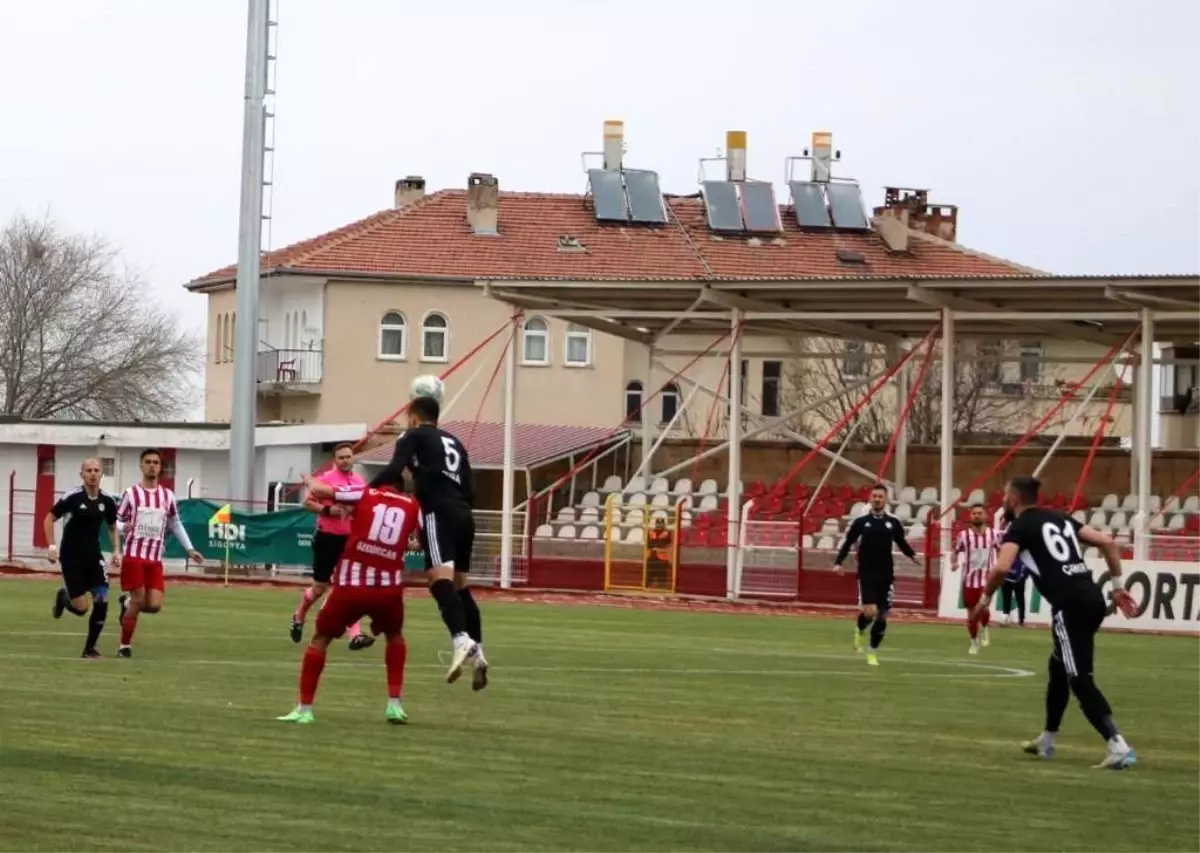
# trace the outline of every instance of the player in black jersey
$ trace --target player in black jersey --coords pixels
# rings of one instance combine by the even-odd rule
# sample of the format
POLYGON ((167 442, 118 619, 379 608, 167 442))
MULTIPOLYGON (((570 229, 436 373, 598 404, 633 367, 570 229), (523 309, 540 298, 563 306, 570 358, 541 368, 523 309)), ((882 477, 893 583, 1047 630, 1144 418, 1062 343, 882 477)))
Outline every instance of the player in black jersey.
POLYGON ((1097 768, 1124 769, 1136 763, 1135 753, 1119 732, 1109 704, 1093 680, 1094 638, 1108 612, 1108 605, 1083 557, 1082 541, 1102 550, 1114 586, 1113 602, 1126 616, 1133 612, 1134 602, 1121 581, 1122 569, 1119 549, 1111 537, 1060 512, 1038 506, 1039 480, 1024 475, 1010 481, 1005 494, 1005 515, 1011 519, 984 594, 972 614, 973 618, 990 606, 991 599, 1018 557, 1023 560, 1040 594, 1052 607, 1053 650, 1049 660, 1045 729, 1039 737, 1022 745, 1026 753, 1048 758, 1054 755, 1056 735, 1073 691, 1084 715, 1107 742, 1107 755, 1097 768))
POLYGON ((893 603, 895 574, 893 548, 899 548, 915 565, 920 565, 913 549, 906 539, 902 522, 895 516, 887 512, 888 491, 884 484, 875 484, 870 495, 870 512, 855 519, 848 528, 845 539, 836 556, 834 570, 840 574, 844 562, 855 543, 859 543, 857 554, 857 568, 860 602, 860 612, 856 619, 855 650, 861 652, 870 626, 870 644, 866 657, 868 665, 878 666, 877 650, 883 641, 887 626, 887 617, 893 603))
POLYGON ((426 572, 430 589, 452 638, 453 650, 446 681, 453 682, 458 679, 466 662, 470 660, 473 667, 473 689, 480 690, 487 686, 488 664, 483 654, 480 610, 467 584, 475 535, 472 472, 466 449, 457 437, 439 428, 440 404, 430 397, 418 397, 411 402, 409 409, 409 429, 399 437, 390 464, 371 481, 370 487, 400 486, 406 469, 411 470, 415 496, 421 507, 426 549, 426 572))
POLYGON ((89 592, 92 598, 92 612, 82 658, 101 658, 96 646, 107 617, 109 584, 100 545, 100 528, 106 524, 110 532, 114 567, 119 567, 121 549, 117 524, 117 501, 99 488, 103 470, 99 459, 88 458, 81 465, 82 486, 66 493, 55 503, 43 520, 45 538, 51 544, 48 551, 48 560, 60 563, 64 586, 58 589, 52 612, 55 619, 61 618, 65 609, 78 616, 87 615, 89 592), (60 549, 53 544, 55 522, 66 517, 60 549))

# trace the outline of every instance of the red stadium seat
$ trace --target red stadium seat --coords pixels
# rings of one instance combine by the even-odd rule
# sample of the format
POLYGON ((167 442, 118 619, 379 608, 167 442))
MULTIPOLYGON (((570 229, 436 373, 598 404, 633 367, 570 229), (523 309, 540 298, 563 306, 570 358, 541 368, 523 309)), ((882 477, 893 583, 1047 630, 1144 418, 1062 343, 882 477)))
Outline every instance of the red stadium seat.
POLYGON ((768 490, 766 484, 757 480, 750 483, 746 488, 745 497, 748 498, 754 498, 759 497, 767 493, 768 490))
POLYGON ((872 488, 872 486, 868 484, 860 487, 855 494, 855 499, 862 502, 869 501, 872 488))
POLYGON ((838 499, 844 502, 853 500, 855 493, 853 487, 848 484, 844 484, 836 488, 835 494, 838 499))
POLYGON ((790 489, 790 494, 799 500, 804 500, 810 495, 810 488, 808 484, 804 483, 800 483, 798 484, 793 484, 790 489))
POLYGON ((714 548, 725 548, 727 545, 727 527, 723 525, 711 528, 707 531, 706 540, 706 546, 714 548))

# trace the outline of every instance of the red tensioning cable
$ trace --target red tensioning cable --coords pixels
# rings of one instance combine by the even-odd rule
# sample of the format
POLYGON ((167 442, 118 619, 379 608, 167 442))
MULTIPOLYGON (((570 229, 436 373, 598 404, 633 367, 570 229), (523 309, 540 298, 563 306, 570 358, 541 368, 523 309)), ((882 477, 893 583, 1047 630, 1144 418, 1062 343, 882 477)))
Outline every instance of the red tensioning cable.
MULTIPOLYGON (((710 403, 710 407, 706 419, 704 432, 701 437, 695 457, 691 473, 691 479, 694 485, 698 475, 700 461, 699 457, 706 447, 708 437, 711 433, 712 425, 719 401, 718 396, 714 395, 710 403)), ((731 347, 726 356, 722 372, 718 380, 717 386, 718 392, 724 387, 730 371, 733 348, 731 347)), ((735 341, 740 338, 743 328, 740 324, 735 336, 735 341)))
MULTIPOLYGON (((920 347, 918 346, 908 352, 885 372, 868 390, 865 394, 816 444, 773 488, 770 493, 772 497, 778 497, 791 481, 858 413, 890 380, 892 376, 910 360, 920 347)), ((939 326, 934 326, 920 343, 925 344, 939 332, 939 326)))
POLYGON ((1108 404, 1096 430, 1089 450, 1076 483, 1073 495, 1067 513, 1073 513, 1077 507, 1101 442, 1112 419, 1112 414, 1122 382, 1118 372, 1116 380, 1110 392, 1108 404))
POLYGON ((885 454, 876 474, 876 481, 882 481, 888 466, 893 456, 901 431, 908 420, 927 371, 932 361, 932 357, 937 340, 940 335, 940 329, 939 334, 929 339, 925 355, 903 409, 897 425, 890 438, 885 454))
POLYGON ((491 373, 483 396, 477 409, 466 443, 467 448, 472 446, 473 438, 483 410, 491 392, 501 366, 504 362, 510 348, 513 344, 516 332, 515 317, 512 323, 512 332, 501 353, 491 373))
MULTIPOLYGON (((1089 370, 1084 377, 1069 387, 1067 393, 1032 427, 1015 443, 988 469, 976 478, 963 493, 968 494, 985 482, 1011 458, 1016 452, 1044 429, 1045 425, 1064 407, 1071 401, 1082 387, 1088 383, 1097 372, 1110 363, 1120 352, 1124 350, 1139 332, 1140 323, 1124 341, 1111 347, 1089 370)), ((955 503, 950 503, 940 511, 935 521, 940 521, 943 517, 954 509, 955 503)))

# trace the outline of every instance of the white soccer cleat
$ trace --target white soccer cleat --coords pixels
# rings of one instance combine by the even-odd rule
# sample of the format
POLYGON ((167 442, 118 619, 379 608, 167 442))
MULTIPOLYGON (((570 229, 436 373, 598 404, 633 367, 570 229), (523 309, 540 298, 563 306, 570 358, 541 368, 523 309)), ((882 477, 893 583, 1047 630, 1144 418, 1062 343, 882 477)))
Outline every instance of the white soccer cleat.
POLYGON ((1003 618, 1003 625, 1007 626, 1011 625, 1013 621, 1011 613, 1006 613, 1003 618))
POLYGON ((1046 759, 1052 758, 1055 753, 1055 746, 1053 742, 1046 739, 1045 735, 1040 735, 1033 740, 1022 743, 1022 750, 1027 754, 1046 759))
POLYGON ((977 641, 972 641, 969 648, 968 655, 979 655, 979 645, 977 641))
POLYGON ((451 662, 446 674, 446 683, 453 683, 459 679, 466 662, 477 650, 478 644, 464 635, 455 638, 451 658, 451 662))
POLYGON ((1103 769, 1122 770, 1127 769, 1136 763, 1136 754, 1133 748, 1126 745, 1124 748, 1116 749, 1110 747, 1107 752, 1105 758, 1098 764, 1094 766, 1094 769, 1103 769))

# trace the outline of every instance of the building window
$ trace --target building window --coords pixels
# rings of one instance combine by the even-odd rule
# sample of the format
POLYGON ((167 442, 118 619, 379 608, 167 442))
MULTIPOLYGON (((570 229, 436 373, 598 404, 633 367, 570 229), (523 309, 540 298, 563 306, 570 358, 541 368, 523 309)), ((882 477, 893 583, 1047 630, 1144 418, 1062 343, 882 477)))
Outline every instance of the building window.
POLYGON ((675 417, 678 411, 680 402, 680 391, 678 385, 673 382, 667 385, 662 391, 660 399, 661 410, 660 423, 665 424, 670 423, 675 417))
POLYGON ((627 422, 640 423, 642 419, 641 411, 643 400, 643 385, 641 381, 634 380, 627 383, 625 390, 625 410, 627 422))
POLYGON ((843 342, 842 373, 844 377, 855 378, 864 376, 867 371, 867 356, 864 342, 847 340, 843 342))
POLYGON ((1019 376, 1020 382, 1038 383, 1041 377, 1043 350, 1041 342, 1037 341, 1021 341, 1020 346, 1019 376))
POLYGON ((565 343, 565 360, 567 365, 576 366, 588 366, 591 362, 591 331, 585 327, 570 323, 567 328, 565 343))
POLYGON ((400 360, 406 356, 406 322, 402 313, 391 311, 384 314, 380 322, 379 345, 378 352, 379 358, 400 360))
POLYGON ((978 343, 977 350, 977 370, 981 381, 986 384, 997 385, 1002 382, 1002 355, 1003 347, 1001 342, 997 340, 983 340, 978 343))
POLYGON ((776 417, 780 415, 781 382, 782 376, 782 361, 764 361, 762 366, 761 399, 761 414, 768 417, 776 417))
POLYGON ((422 324, 422 360, 445 362, 448 357, 448 321, 444 315, 435 312, 427 315, 422 324))
POLYGON ((223 339, 219 359, 222 363, 226 363, 230 361, 230 355, 233 346, 233 342, 231 333, 232 315, 226 312, 222 317, 223 339))
MULTIPOLYGON (((741 407, 745 408, 748 395, 748 387, 749 360, 743 359, 740 364, 740 384, 739 403, 741 407)), ((729 401, 732 397, 732 378, 730 374, 726 380, 725 394, 726 398, 725 413, 727 419, 730 413, 730 408, 729 401)))
POLYGON ((539 317, 532 317, 526 320, 523 333, 523 363, 534 365, 544 365, 549 363, 549 328, 545 320, 539 317))
POLYGON ((224 342, 222 332, 223 315, 218 314, 215 319, 214 342, 213 355, 214 359, 214 363, 220 363, 222 356, 222 348, 224 342))
POLYGON ((101 458, 102 476, 109 477, 114 476, 115 468, 115 461, 113 457, 101 458))

